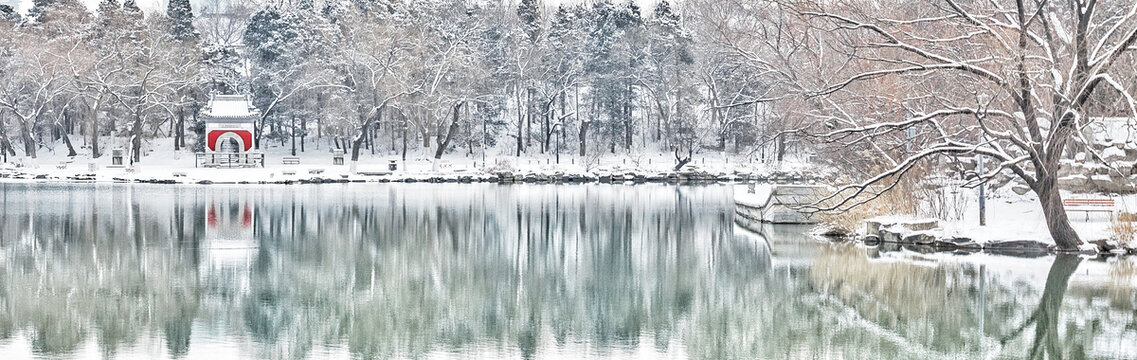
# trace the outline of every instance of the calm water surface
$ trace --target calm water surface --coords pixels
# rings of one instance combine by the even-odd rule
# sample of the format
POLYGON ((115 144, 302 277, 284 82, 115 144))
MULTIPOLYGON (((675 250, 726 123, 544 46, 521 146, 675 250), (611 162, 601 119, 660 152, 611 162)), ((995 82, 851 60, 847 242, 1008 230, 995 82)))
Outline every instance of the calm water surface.
POLYGON ((931 255, 819 241, 803 235, 801 227, 768 227, 753 233, 734 224, 730 187, 617 186, 379 185, 372 184, 271 187, 0 184, 0 358, 488 358, 713 358, 717 359, 914 358, 1137 358, 1137 261, 1129 259, 1094 260, 1068 256, 1026 259, 985 255, 931 255))

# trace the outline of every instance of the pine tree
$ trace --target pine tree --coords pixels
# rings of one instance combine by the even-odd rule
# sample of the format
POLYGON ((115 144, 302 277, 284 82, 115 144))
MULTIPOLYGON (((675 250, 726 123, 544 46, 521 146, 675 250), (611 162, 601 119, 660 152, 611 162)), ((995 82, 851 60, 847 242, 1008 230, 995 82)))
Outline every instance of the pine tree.
POLYGON ((517 12, 519 18, 523 29, 531 42, 536 43, 540 35, 541 25, 540 2, 539 0, 522 0, 518 7, 517 12))
POLYGON ((167 9, 167 13, 170 23, 170 31, 174 38, 180 41, 196 40, 199 36, 193 24, 194 16, 189 0, 169 0, 167 9))
POLYGON ((134 20, 141 20, 144 18, 144 14, 138 6, 135 0, 125 0, 122 7, 123 11, 129 19, 134 20))

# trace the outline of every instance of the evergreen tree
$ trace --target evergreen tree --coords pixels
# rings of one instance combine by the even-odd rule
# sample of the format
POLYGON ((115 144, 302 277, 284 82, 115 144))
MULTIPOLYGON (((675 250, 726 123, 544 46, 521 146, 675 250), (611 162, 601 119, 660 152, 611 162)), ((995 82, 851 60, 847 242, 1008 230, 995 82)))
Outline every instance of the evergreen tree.
POLYGON ((122 7, 123 11, 131 21, 132 20, 138 21, 144 19, 144 14, 138 6, 135 0, 125 0, 122 7))
POLYGON ((536 43, 540 35, 541 25, 540 0, 522 0, 518 7, 517 12, 522 27, 531 42, 536 43))
POLYGON ((170 23, 170 31, 174 38, 180 41, 192 40, 196 40, 199 36, 193 24, 194 17, 189 0, 169 0, 167 9, 167 13, 170 23))

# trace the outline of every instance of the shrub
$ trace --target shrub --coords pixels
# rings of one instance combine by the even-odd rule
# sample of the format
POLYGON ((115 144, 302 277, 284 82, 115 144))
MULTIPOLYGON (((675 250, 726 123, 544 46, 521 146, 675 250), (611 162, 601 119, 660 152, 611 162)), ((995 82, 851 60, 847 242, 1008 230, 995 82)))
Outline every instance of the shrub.
POLYGON ((1122 212, 1111 222, 1110 228, 1111 238, 1123 245, 1127 245, 1133 242, 1135 237, 1137 234, 1137 214, 1122 212))

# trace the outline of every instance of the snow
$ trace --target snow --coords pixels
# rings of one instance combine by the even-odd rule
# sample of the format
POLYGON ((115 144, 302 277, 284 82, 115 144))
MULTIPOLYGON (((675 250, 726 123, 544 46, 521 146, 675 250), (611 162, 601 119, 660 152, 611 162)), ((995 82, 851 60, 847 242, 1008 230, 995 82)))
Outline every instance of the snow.
POLYGON ((1126 158, 1124 150, 1120 148, 1114 146, 1110 146, 1106 148, 1101 152, 1101 157, 1109 162, 1112 159, 1118 158, 1122 159, 1126 158))
MULTIPOLYGON (((1034 194, 1030 193, 1021 196, 1008 191, 998 191, 986 202, 986 226, 978 226, 978 201, 969 202, 962 221, 940 221, 945 234, 970 238, 980 244, 988 243, 993 241, 1030 240, 1038 241, 1048 244, 1054 244, 1045 221, 1041 206, 1034 194)), ((1104 240, 1110 238, 1111 215, 1104 213, 1087 213, 1071 210, 1068 214, 1072 225, 1083 241, 1104 240)), ((1137 195, 1109 196, 1115 200, 1117 211, 1133 212, 1137 207, 1137 195)), ((1076 195, 1063 191, 1063 198, 1086 197, 1080 194, 1076 195)), ((1105 195, 1092 195, 1092 197, 1108 197, 1105 195)))
POLYGON ((256 112, 250 110, 252 107, 246 97, 242 95, 215 95, 209 105, 209 109, 205 111, 205 115, 215 117, 247 117, 256 115, 256 112))
MULTIPOLYGON (((57 144, 55 150, 41 149, 39 158, 13 157, 8 163, 0 164, 0 181, 70 181, 68 177, 93 174, 95 182, 155 180, 191 183, 206 181, 217 183, 246 183, 296 181, 314 178, 356 181, 390 181, 401 179, 427 180, 439 177, 447 179, 469 176, 477 180, 494 180, 498 171, 507 171, 519 176, 530 174, 551 175, 625 176, 632 174, 650 176, 673 173, 675 162, 673 154, 664 152, 643 154, 608 154, 598 157, 591 156, 584 157, 562 154, 559 165, 554 154, 535 154, 517 157, 507 152, 490 149, 484 157, 480 154, 468 155, 464 152, 446 154, 441 161, 433 159, 433 150, 408 153, 405 162, 399 153, 379 153, 373 156, 368 149, 361 149, 360 161, 352 166, 349 148, 345 165, 334 165, 331 147, 328 140, 308 140, 305 153, 297 150, 301 165, 282 165, 282 157, 291 156, 291 145, 281 145, 279 141, 264 141, 261 146, 265 156, 265 168, 233 169, 195 168, 195 154, 190 150, 173 151, 171 138, 159 138, 146 143, 142 160, 132 168, 111 168, 110 146, 104 149, 104 156, 94 160, 89 159, 89 150, 76 145, 79 156, 68 158, 65 149, 57 144), (389 175, 369 176, 365 173, 379 174, 388 173, 389 161, 395 161, 398 169, 389 175), (95 172, 88 171, 88 165, 94 163, 95 172), (23 179, 11 178, 19 173, 23 179)), ((790 174, 804 176, 819 172, 802 161, 785 161, 780 164, 741 160, 713 153, 695 155, 692 162, 682 171, 702 172, 716 176, 790 174)), ((123 138, 104 138, 103 143, 126 147, 127 141, 123 138)))
POLYGON ((738 204, 759 208, 763 207, 768 203, 769 199, 772 194, 774 187, 766 184, 754 185, 754 193, 749 192, 748 186, 744 185, 735 187, 734 196, 734 201, 738 204))

